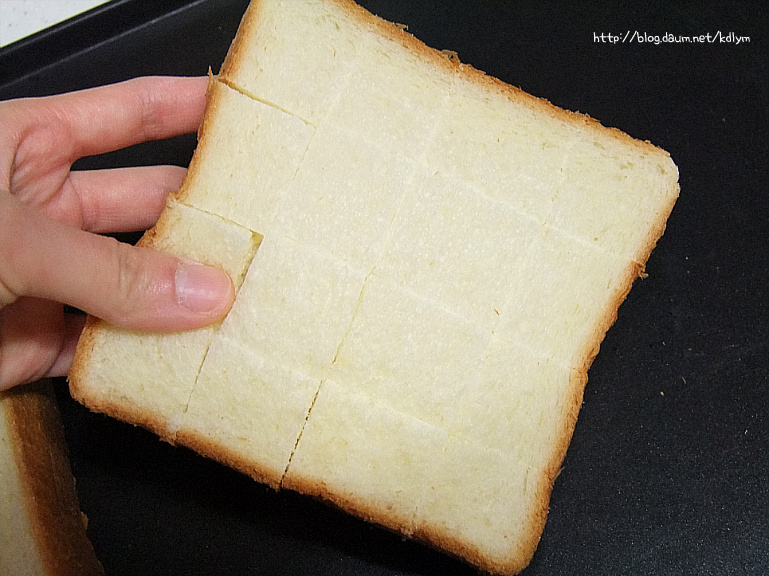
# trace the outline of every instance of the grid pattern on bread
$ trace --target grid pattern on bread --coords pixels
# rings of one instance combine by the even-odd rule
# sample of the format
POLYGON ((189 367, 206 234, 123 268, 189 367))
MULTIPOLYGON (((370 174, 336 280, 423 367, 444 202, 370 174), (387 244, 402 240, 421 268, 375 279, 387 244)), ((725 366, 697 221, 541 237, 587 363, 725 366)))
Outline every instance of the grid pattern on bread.
POLYGON ((541 532, 550 490, 571 434, 591 359, 658 236, 677 192, 675 167, 663 151, 546 104, 454 62, 342 0, 252 4, 219 78, 212 79, 200 143, 187 178, 149 245, 222 266, 237 278, 238 294, 232 310, 218 327, 188 334, 134 338, 108 327, 97 334, 93 355, 98 365, 111 363, 108 341, 123 338, 140 368, 128 375, 116 365, 106 405, 174 440, 240 469, 269 484, 325 497, 365 518, 430 541, 491 570, 515 571, 527 563, 541 532), (146 389, 154 362, 167 363, 170 376, 146 389))

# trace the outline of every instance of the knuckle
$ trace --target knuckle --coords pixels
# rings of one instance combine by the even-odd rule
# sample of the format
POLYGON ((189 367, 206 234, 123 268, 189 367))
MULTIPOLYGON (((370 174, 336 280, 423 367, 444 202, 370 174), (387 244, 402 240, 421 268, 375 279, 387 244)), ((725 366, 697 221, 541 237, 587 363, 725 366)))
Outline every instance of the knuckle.
POLYGON ((6 286, 0 278, 0 309, 15 302, 18 298, 15 293, 6 286))
POLYGON ((165 116, 163 106, 163 101, 159 94, 151 90, 146 89, 141 91, 140 95, 141 101, 141 116, 142 130, 146 139, 154 139, 160 137, 163 132, 165 121, 165 116))
POLYGON ((28 276, 24 263, 25 257, 29 252, 29 248, 25 244, 25 236, 24 231, 34 227, 28 220, 26 212, 22 210, 20 204, 8 193, 0 191, 0 307, 13 303, 19 296, 28 292, 29 286, 28 276))
POLYGON ((142 259, 140 251, 129 245, 120 242, 111 237, 112 244, 114 269, 113 273, 115 298, 113 312, 119 319, 126 319, 136 314, 137 310, 141 308, 142 300, 147 297, 148 287, 146 266, 142 259))

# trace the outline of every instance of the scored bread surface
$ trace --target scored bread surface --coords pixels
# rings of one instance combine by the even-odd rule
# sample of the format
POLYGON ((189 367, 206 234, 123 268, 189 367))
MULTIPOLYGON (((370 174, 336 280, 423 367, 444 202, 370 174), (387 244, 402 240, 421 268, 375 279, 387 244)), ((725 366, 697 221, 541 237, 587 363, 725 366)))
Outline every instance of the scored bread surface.
POLYGON ((582 115, 566 112, 441 54, 347 0, 267 1, 252 1, 218 78, 212 78, 198 146, 183 185, 143 244, 224 268, 236 278, 237 295, 232 310, 220 324, 204 330, 166 336, 131 334, 92 319, 82 338, 70 377, 73 394, 90 407, 144 426, 267 483, 321 497, 350 512, 436 546, 494 573, 515 573, 530 561, 544 526, 550 493, 573 431, 592 359, 660 235, 678 194, 677 169, 665 152, 582 115))

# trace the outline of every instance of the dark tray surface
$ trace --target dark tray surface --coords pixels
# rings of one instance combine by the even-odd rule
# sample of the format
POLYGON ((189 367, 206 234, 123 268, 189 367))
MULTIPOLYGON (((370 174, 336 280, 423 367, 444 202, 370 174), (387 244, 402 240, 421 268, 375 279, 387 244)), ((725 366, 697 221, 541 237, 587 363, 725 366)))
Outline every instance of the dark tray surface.
MULTIPOLYGON (((680 168, 681 195, 664 236, 647 265, 648 279, 637 282, 593 365, 574 439, 555 487, 547 527, 527 576, 553 574, 768 574, 769 565, 769 472, 767 416, 769 383, 769 214, 767 102, 767 6, 756 2, 736 5, 647 3, 594 4, 589 8, 533 2, 364 0, 360 3, 387 19, 408 24, 410 31, 431 46, 456 50, 463 61, 563 107, 578 110, 668 150, 680 168), (628 32, 655 34, 733 33, 751 38, 744 44, 599 43, 594 34, 628 32)), ((149 433, 89 412, 71 400, 62 380, 58 390, 83 510, 90 518, 89 533, 109 575, 282 574, 475 574, 473 568, 291 492, 275 493, 228 469, 160 441, 149 433)), ((0 99, 62 92, 148 74, 198 75, 220 66, 246 4, 244 0, 163 1, 121 0, 0 51, 0 99)), ((144 145, 80 162, 81 167, 188 162, 195 145, 194 135, 144 145)))

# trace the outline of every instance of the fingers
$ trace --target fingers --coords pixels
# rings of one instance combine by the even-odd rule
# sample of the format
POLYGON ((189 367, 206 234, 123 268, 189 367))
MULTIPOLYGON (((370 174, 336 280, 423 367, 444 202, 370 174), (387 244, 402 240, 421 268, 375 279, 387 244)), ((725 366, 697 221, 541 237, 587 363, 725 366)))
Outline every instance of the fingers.
POLYGON ((202 119, 208 78, 140 78, 119 84, 51 97, 0 102, 0 150, 13 151, 0 159, 0 382, 0 386, 67 372, 83 319, 64 321, 59 302, 70 304, 112 323, 137 331, 172 332, 202 327, 221 319, 231 307, 235 292, 230 277, 221 271, 82 231, 126 231, 146 229, 155 222, 164 205, 167 193, 180 187, 185 170, 170 166, 69 173, 70 164, 79 157, 111 151, 145 141, 194 132, 202 119))
POLYGON ((61 194, 40 209, 56 219, 92 232, 123 232, 145 230, 154 225, 162 210, 168 193, 179 189, 187 169, 174 166, 151 166, 92 171, 73 171, 63 186, 61 194))
POLYGON ((30 296, 66 303, 125 328, 142 331, 167 332, 186 330, 209 325, 222 318, 231 307, 234 297, 234 288, 231 280, 225 272, 143 248, 122 244, 113 239, 88 233, 49 218, 7 194, 0 194, 0 283, 14 296, 30 296))
POLYGON ((60 353, 66 330, 62 312, 62 305, 55 302, 45 301, 29 298, 21 298, 12 305, 0 310, 0 391, 17 384, 30 382, 44 377, 56 363, 60 353))
POLYGON ((54 302, 31 298, 21 298, 12 305, 0 310, 0 391, 4 390, 16 385, 28 383, 42 378, 63 376, 68 373, 85 320, 85 315, 62 314, 62 305, 54 302))
POLYGON ((160 139, 196 131, 202 118, 205 105, 205 95, 208 82, 208 77, 183 78, 175 77, 143 77, 112 85, 97 88, 84 92, 61 95, 59 116, 71 133, 73 146, 72 153, 78 157, 106 152, 149 140, 160 139))
MULTIPOLYGON (((74 357, 79 339, 84 327, 86 319, 85 315, 64 314, 64 330, 61 345, 57 356, 52 364, 44 375, 44 377, 54 377, 67 376, 74 357)), ((2 383, 0 380, 0 387, 2 383)))
POLYGON ((143 77, 112 85, 37 99, 25 99, 4 103, 3 119, 17 143, 27 141, 31 155, 51 149, 72 161, 81 157, 115 150, 145 141, 170 137, 195 131, 201 121, 205 105, 205 94, 208 82, 206 77, 185 78, 175 77, 143 77))

